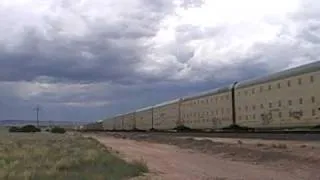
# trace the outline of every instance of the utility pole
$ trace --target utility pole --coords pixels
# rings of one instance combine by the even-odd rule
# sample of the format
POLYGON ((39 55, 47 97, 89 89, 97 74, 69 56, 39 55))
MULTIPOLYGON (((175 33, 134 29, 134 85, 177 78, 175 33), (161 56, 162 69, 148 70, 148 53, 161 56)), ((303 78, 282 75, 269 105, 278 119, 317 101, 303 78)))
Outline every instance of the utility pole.
POLYGON ((39 127, 39 114, 40 108, 38 104, 36 108, 35 107, 36 112, 37 124, 38 129, 39 127))
POLYGON ((48 123, 49 128, 52 128, 53 127, 53 123, 52 120, 49 120, 49 125, 48 123))

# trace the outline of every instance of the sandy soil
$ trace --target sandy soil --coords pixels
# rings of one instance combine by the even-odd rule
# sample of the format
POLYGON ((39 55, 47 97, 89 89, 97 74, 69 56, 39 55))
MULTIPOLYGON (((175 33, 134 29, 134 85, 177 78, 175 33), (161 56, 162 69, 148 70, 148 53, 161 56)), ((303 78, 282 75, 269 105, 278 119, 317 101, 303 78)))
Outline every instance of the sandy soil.
POLYGON ((270 157, 266 156, 263 158, 251 158, 257 156, 262 156, 258 146, 258 150, 252 151, 252 149, 244 147, 238 147, 239 145, 214 144, 210 143, 206 140, 199 141, 193 140, 192 147, 200 147, 200 142, 206 146, 210 146, 211 151, 200 152, 198 148, 190 148, 191 139, 185 141, 190 141, 188 146, 185 142, 180 140, 167 138, 166 142, 175 145, 170 145, 161 143, 157 143, 144 140, 132 140, 125 137, 116 137, 94 134, 96 135, 85 135, 93 137, 108 147, 112 147, 112 149, 128 160, 139 160, 143 159, 147 164, 151 172, 145 179, 183 180, 199 180, 203 179, 224 180, 301 180, 320 180, 320 173, 317 159, 301 159, 301 157, 291 156, 286 156, 278 152, 272 152, 270 157), (243 155, 249 153, 249 157, 243 155))
POLYGON ((199 137, 186 136, 182 137, 176 137, 179 138, 192 138, 196 140, 211 140, 217 142, 229 143, 234 144, 238 144, 238 141, 241 141, 246 143, 247 144, 257 144, 262 142, 266 145, 279 144, 286 144, 287 146, 291 146, 300 147, 303 145, 307 146, 311 146, 315 147, 320 148, 320 141, 303 141, 285 140, 263 140, 259 139, 241 138, 221 138, 203 137, 199 137))

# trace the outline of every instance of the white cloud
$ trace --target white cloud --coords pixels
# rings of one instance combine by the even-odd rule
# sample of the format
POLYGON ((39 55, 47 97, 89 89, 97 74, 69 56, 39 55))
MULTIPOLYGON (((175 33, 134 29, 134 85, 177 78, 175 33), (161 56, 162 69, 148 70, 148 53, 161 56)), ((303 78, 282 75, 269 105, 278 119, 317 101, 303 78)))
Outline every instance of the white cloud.
MULTIPOLYGON (((309 11, 301 12, 302 0, 286 0, 282 1, 270 0, 257 0, 234 1, 206 0, 202 6, 198 7, 187 8, 177 7, 175 14, 167 16, 160 25, 161 27, 155 37, 150 40, 149 56, 138 66, 145 66, 139 70, 148 75, 154 75, 172 73, 167 79, 177 79, 200 80, 213 75, 218 75, 219 70, 233 65, 246 63, 249 61, 264 63, 269 71, 276 70, 290 66, 300 59, 304 62, 308 62, 318 60, 305 58, 302 52, 306 52, 310 48, 315 50, 318 47, 313 43, 306 49, 305 42, 298 38, 301 31, 301 23, 296 21, 292 17, 306 14, 309 11), (191 54, 185 61, 178 58, 177 51, 187 51, 191 54), (277 46, 289 53, 277 52, 277 46), (290 52, 294 48, 301 48, 296 52, 290 52), (267 48, 267 50, 259 48, 267 48), (183 43, 183 49, 181 49, 183 43)), ((310 36, 316 37, 320 34, 314 31, 310 36)), ((313 6, 313 2, 306 5, 313 6)), ((235 73, 226 73, 232 76, 235 73)))
POLYGON ((105 106, 110 104, 110 102, 106 101, 91 101, 87 102, 69 102, 63 103, 64 105, 76 107, 94 107, 105 106))
POLYGON ((229 25, 251 23, 255 24, 259 23, 267 18, 285 19, 287 14, 295 12, 299 6, 299 0, 284 0, 280 1, 274 0, 244 0, 240 1, 226 0, 206 0, 202 6, 200 7, 184 9, 185 8, 177 8, 176 12, 179 18, 180 24, 190 24, 195 25, 201 27, 214 27, 224 25, 229 25))
MULTIPOLYGON (((57 112, 62 116, 69 112, 64 107, 87 109, 102 108, 101 115, 108 111, 104 106, 112 107, 114 111, 122 111, 123 106, 132 107, 143 101, 147 102, 157 98, 160 92, 172 93, 158 87, 185 86, 194 82, 215 85, 267 72, 272 72, 310 62, 320 60, 320 3, 316 0, 244 0, 240 1, 228 0, 152 0, 44 0, 1 0, 0 5, 0 88, 2 99, 1 105, 11 104, 13 108, 15 104, 40 103, 55 106, 57 112)), ((186 92, 188 90, 177 87, 176 91, 186 92)))

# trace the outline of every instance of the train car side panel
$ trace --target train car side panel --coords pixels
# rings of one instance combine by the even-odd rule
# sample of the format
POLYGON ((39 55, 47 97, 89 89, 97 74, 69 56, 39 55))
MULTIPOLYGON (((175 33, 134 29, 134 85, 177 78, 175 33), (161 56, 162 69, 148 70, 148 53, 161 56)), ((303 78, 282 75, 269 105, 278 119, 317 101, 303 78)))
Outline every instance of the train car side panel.
POLYGON ((105 130, 109 130, 107 131, 113 130, 113 126, 114 122, 113 122, 112 118, 108 118, 102 121, 104 122, 102 123, 104 131, 105 130))
POLYGON ((135 113, 133 112, 131 113, 130 113, 123 115, 123 121, 124 121, 123 125, 124 125, 123 129, 126 130, 133 130, 135 127, 135 113))
MULTIPOLYGON (((301 67, 293 72, 298 72, 291 77, 288 69, 288 76, 281 79, 277 79, 259 84, 259 83, 248 86, 238 88, 236 90, 236 110, 237 124, 250 127, 259 128, 280 128, 303 127, 311 127, 320 124, 320 103, 319 99, 320 85, 320 71, 314 71, 314 67, 301 67), (308 72, 308 68, 312 70, 314 72, 308 72), (298 74, 299 70, 302 73, 298 74)), ((320 64, 313 64, 319 66, 320 70, 320 64)))
POLYGON ((150 106, 150 108, 145 108, 147 109, 137 110, 139 111, 135 112, 135 116, 136 128, 140 130, 150 130, 152 127, 152 118, 153 110, 150 106))
POLYGON ((181 119, 185 126, 189 127, 193 129, 219 129, 228 126, 232 123, 232 111, 231 90, 228 86, 227 88, 217 89, 210 93, 196 97, 188 98, 184 99, 181 105, 181 119))
POLYGON ((113 119, 114 125, 114 130, 123 130, 124 129, 123 126, 124 128, 123 122, 124 124, 123 117, 122 115, 119 115, 113 118, 114 120, 113 119))
POLYGON ((153 112, 154 124, 154 128, 156 129, 163 130, 167 130, 174 129, 177 125, 177 123, 179 119, 179 105, 180 101, 178 100, 174 100, 174 101, 163 104, 158 105, 154 106, 153 112))
POLYGON ((103 129, 103 127, 102 122, 93 122, 91 123, 90 123, 84 126, 84 129, 88 131, 102 131, 103 129))

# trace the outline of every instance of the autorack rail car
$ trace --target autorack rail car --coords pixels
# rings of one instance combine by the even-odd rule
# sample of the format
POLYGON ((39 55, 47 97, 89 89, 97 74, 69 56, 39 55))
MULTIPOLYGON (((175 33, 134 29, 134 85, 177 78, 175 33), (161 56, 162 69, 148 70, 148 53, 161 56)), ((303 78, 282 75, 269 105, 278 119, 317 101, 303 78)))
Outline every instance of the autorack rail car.
POLYGON ((232 122, 232 113, 231 109, 232 109, 231 105, 232 97, 232 87, 224 87, 216 89, 194 96, 183 98, 181 105, 181 120, 183 125, 192 129, 219 129, 223 127, 229 126, 232 122))
POLYGON ((237 124, 248 127, 259 128, 281 128, 304 127, 312 127, 320 124, 320 62, 317 62, 309 64, 273 74, 269 76, 255 79, 238 83, 235 88, 236 120, 237 124))
POLYGON ((125 130, 132 130, 136 129, 135 114, 135 112, 129 112, 131 113, 124 114, 122 117, 123 125, 122 129, 125 130))
POLYGON ((320 61, 289 69, 263 77, 234 83, 230 85, 192 96, 184 97, 134 111, 125 115, 119 115, 105 120, 103 124, 103 128, 107 130, 113 129, 116 130, 148 130, 152 129, 165 130, 171 130, 178 126, 184 126, 193 129, 221 129, 233 125, 237 125, 259 129, 277 128, 279 129, 295 127, 312 127, 320 125, 320 61), (105 121, 112 121, 110 124, 105 121))
POLYGON ((82 130, 80 131, 101 131, 105 130, 103 128, 103 122, 101 121, 96 121, 98 122, 94 122, 84 125, 82 125, 80 129, 82 130))
POLYGON ((153 129, 154 129, 153 114, 153 107, 151 106, 149 107, 143 108, 136 111, 135 114, 136 129, 139 130, 147 131, 153 129))
POLYGON ((154 129, 163 130, 167 130, 174 129, 179 123, 179 119, 181 119, 181 113, 180 115, 181 110, 178 109, 181 107, 181 99, 176 99, 171 101, 170 101, 159 104, 152 107, 153 115, 153 127, 154 129))
POLYGON ((107 131, 111 131, 115 129, 115 124, 113 120, 113 118, 109 118, 104 120, 103 121, 103 130, 107 131))

